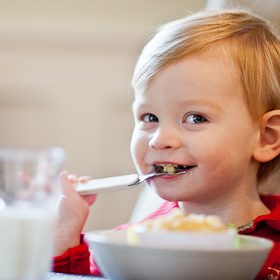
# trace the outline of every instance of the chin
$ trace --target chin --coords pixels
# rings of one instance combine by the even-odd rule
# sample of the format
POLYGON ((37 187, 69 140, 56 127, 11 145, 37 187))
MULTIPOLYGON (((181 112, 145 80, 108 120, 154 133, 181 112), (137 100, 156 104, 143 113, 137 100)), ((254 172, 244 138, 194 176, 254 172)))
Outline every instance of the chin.
POLYGON ((158 196, 167 201, 171 201, 169 202, 176 201, 180 201, 184 200, 182 198, 182 196, 177 195, 173 193, 169 194, 171 193, 164 192, 160 192, 156 190, 155 192, 156 192, 158 196))

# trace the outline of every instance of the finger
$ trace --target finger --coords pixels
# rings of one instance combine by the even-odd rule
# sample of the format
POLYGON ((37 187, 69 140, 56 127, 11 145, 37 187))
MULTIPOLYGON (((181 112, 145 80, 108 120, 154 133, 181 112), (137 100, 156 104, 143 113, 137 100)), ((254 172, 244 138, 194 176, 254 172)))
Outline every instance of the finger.
POLYGON ((68 177, 69 177, 69 173, 65 171, 63 171, 59 176, 59 180, 62 191, 65 194, 69 194, 69 193, 74 191, 74 187, 73 182, 70 181, 68 177))
POLYGON ((61 184, 62 185, 66 185, 70 183, 68 179, 68 175, 69 175, 67 171, 62 171, 59 176, 59 181, 61 184))
POLYGON ((78 178, 78 180, 80 183, 84 183, 88 182, 91 178, 90 176, 82 176, 78 178))
POLYGON ((68 179, 72 184, 76 184, 78 181, 78 177, 74 174, 68 174, 68 179))

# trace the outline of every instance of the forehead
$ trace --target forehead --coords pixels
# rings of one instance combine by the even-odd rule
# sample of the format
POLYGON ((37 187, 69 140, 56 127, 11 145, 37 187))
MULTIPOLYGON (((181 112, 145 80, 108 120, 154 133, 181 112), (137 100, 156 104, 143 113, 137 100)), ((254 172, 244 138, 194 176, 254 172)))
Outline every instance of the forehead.
POLYGON ((133 109, 136 115, 140 113, 147 112, 162 116, 179 116, 184 115, 188 112, 198 112, 217 119, 252 119, 245 100, 245 96, 238 69, 234 63, 229 59, 224 59, 224 57, 215 53, 208 55, 204 53, 199 55, 194 55, 186 57, 179 62, 172 64, 157 74, 146 89, 135 93, 135 100, 133 105, 133 109))
POLYGON ((136 90, 135 95, 137 99, 147 95, 151 97, 156 97, 161 92, 165 92, 166 96, 170 93, 173 97, 186 93, 186 89, 189 94, 210 96, 215 94, 240 96, 243 95, 243 87, 240 78, 239 70, 227 52, 225 48, 218 47, 209 49, 203 53, 187 56, 179 61, 175 62, 163 69, 155 76, 153 78, 147 88, 141 91, 136 90))

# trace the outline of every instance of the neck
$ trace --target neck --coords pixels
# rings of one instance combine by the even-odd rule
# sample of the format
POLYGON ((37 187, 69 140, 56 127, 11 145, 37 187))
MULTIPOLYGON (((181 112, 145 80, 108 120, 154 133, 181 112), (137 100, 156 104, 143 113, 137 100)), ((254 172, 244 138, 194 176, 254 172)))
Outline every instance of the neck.
POLYGON ((244 194, 225 199, 221 198, 209 203, 209 201, 198 202, 196 201, 179 202, 179 205, 185 214, 192 213, 210 215, 217 215, 222 219, 224 223, 229 223, 233 224, 237 227, 243 225, 256 218, 257 216, 267 214, 271 211, 263 204, 257 192, 252 195, 244 194))

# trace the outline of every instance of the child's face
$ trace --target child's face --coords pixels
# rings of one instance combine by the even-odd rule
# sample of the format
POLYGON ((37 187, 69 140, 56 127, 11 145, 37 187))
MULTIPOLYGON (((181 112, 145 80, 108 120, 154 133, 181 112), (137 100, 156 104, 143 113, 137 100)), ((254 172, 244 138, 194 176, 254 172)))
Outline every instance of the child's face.
POLYGON ((170 66, 156 76, 145 92, 136 92, 133 107, 135 122, 135 127, 132 138, 131 147, 132 156, 139 173, 145 173, 154 172, 154 164, 163 164, 167 163, 190 166, 189 171, 183 175, 157 177, 149 182, 156 190, 161 197, 168 200, 197 200, 226 195, 233 191, 243 193, 256 184, 256 174, 258 166, 252 155, 258 139, 259 133, 257 124, 253 122, 242 96, 243 90, 238 76, 238 72, 233 63, 217 56, 208 58, 205 54, 186 58, 179 63, 170 66))

